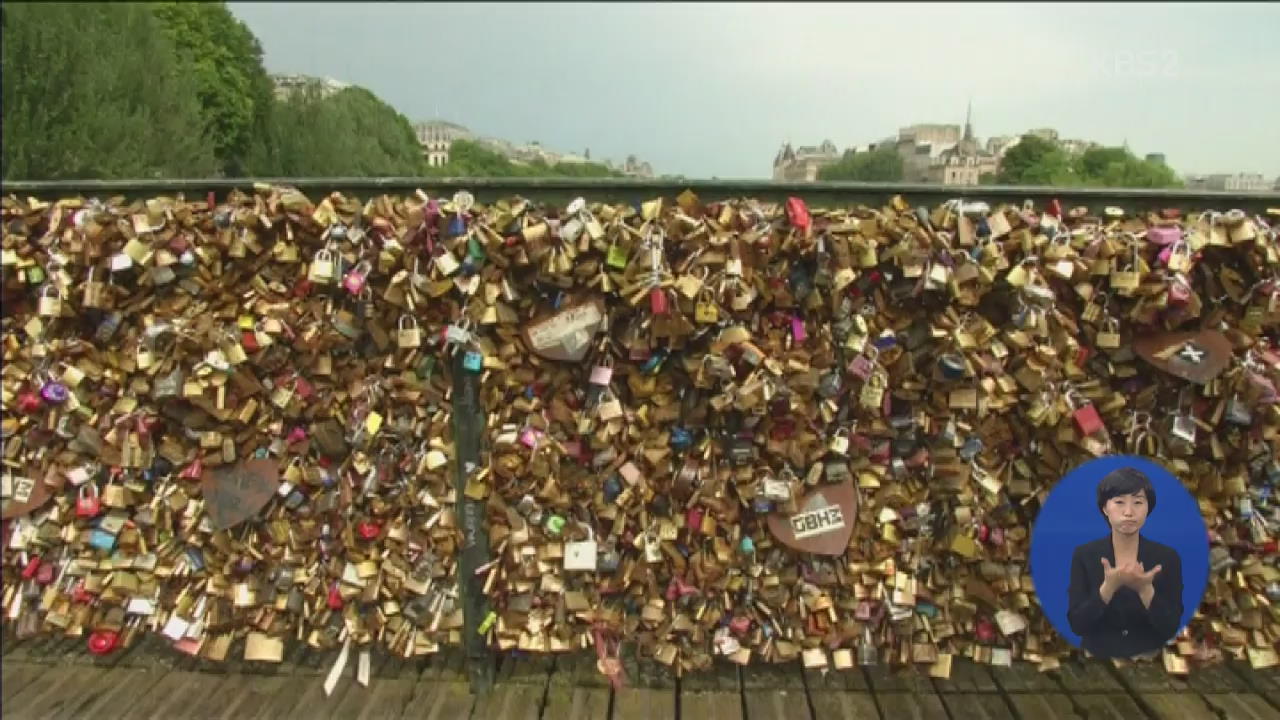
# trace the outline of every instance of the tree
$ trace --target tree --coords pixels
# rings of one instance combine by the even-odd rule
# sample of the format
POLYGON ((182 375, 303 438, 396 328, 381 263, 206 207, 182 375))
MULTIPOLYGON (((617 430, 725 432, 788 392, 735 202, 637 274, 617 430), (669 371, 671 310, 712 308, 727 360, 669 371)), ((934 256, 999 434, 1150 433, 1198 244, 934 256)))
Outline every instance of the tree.
POLYGON ((217 160, 205 136, 195 80, 182 72, 177 54, 148 7, 131 3, 13 3, 4 5, 3 40, 3 177, 32 180, 80 178, 201 177, 215 173, 217 160))
POLYGON ((1182 187, 1181 182, 1171 168, 1162 163, 1138 158, 1125 148, 1114 147, 1110 148, 1095 148, 1085 151, 1076 159, 1077 173, 1085 185, 1104 187, 1155 188, 1182 187))
POLYGON ((272 84, 263 66, 261 45, 246 25, 234 17, 223 2, 162 2, 152 8, 177 49, 186 71, 191 73, 198 84, 203 118, 224 173, 233 176, 245 175, 246 160, 253 137, 264 130, 273 95, 272 84))
POLYGON ((425 173, 426 167, 415 133, 406 118, 365 89, 352 86, 328 96, 318 83, 313 83, 272 104, 264 131, 251 148, 248 164, 252 174, 263 176, 417 176, 425 173))
POLYGON ((819 170, 818 179, 823 180, 881 181, 885 182, 902 181, 904 172, 902 159, 894 148, 886 147, 863 153, 852 153, 846 152, 840 160, 819 170))
POLYGON ((1024 135, 1018 144, 1009 149, 1005 154, 997 179, 998 184, 1025 185, 1073 185, 1077 183, 1069 156, 1056 143, 1034 135, 1024 135))
POLYGON ((435 176, 462 177, 622 177, 621 173, 610 169, 602 164, 589 162, 575 163, 559 162, 553 165, 538 157, 525 164, 513 163, 508 157, 478 142, 466 140, 455 140, 450 147, 449 162, 442 166, 428 169, 428 174, 435 176))

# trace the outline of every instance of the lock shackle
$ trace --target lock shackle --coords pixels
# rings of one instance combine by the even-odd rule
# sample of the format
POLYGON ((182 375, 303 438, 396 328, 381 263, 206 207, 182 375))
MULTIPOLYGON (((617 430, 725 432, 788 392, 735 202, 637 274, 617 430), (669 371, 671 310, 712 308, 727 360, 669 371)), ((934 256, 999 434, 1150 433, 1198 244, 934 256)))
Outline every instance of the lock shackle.
POLYGON ((413 316, 406 314, 402 314, 398 322, 398 327, 401 329, 414 329, 418 328, 417 320, 413 316))

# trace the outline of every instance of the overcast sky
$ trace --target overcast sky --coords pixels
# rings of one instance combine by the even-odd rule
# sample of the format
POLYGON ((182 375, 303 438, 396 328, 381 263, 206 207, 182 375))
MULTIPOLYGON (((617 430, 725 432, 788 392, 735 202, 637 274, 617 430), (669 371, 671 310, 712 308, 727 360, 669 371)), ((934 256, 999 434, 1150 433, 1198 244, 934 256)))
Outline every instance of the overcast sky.
POLYGON ((780 143, 816 144, 828 138, 841 148, 880 140, 916 122, 962 122, 970 98, 978 137, 1053 126, 1064 136, 1117 145, 1127 140, 1135 153, 1162 152, 1178 172, 1260 172, 1274 179, 1280 167, 1280 4, 1095 4, 871 5, 799 4, 590 4, 232 3, 230 7, 262 41, 268 71, 326 76, 366 87, 414 121, 440 117, 492 136, 621 160, 630 152, 652 163, 656 172, 727 178, 767 178, 780 143))

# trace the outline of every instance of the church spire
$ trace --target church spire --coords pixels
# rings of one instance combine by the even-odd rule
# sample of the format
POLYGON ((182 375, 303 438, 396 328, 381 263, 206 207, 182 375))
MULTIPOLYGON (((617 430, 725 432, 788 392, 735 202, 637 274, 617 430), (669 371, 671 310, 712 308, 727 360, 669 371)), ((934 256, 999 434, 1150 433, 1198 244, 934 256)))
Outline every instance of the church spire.
POLYGON ((973 137, 971 121, 972 102, 970 98, 967 108, 963 139, 966 141, 972 141, 973 137))

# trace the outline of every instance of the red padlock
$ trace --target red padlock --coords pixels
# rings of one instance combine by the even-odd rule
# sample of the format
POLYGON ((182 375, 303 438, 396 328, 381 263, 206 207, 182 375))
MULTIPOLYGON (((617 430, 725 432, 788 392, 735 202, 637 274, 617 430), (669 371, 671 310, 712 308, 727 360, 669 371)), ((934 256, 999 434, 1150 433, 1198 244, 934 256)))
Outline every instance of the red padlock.
POLYGON ((808 230, 811 225, 811 219, 806 205, 802 199, 797 197, 789 197, 786 204, 786 208, 789 221, 792 226, 802 230, 808 230))
POLYGON ((242 348, 248 353, 252 353, 257 352, 260 348, 259 344, 256 339, 256 332, 253 330, 244 330, 242 333, 242 348))
POLYGON ((35 576, 41 567, 42 564, 40 556, 32 556, 22 571, 21 575, 24 580, 30 580, 35 576))
POLYGON ((337 583, 333 583, 329 590, 327 598, 327 605, 332 610, 340 610, 344 607, 344 602, 339 590, 339 586, 337 583))
POLYGON ((86 588, 84 580, 77 583, 72 592, 72 601, 76 604, 92 604, 96 599, 96 595, 86 588))
POLYGON ((995 628, 992 622, 986 618, 982 618, 975 624, 975 636, 978 641, 984 643, 989 643, 994 641, 996 636, 995 632, 995 628))
POLYGON ((43 402, 39 394, 33 391, 27 391, 19 394, 18 401, 18 408, 21 413, 29 415, 39 413, 43 406, 43 402))
POLYGON ((662 288, 658 287, 653 287, 650 292, 651 311, 655 315, 667 315, 669 312, 668 300, 666 295, 662 288))
POLYGON ((198 480, 202 478, 203 474, 203 464, 201 459, 199 457, 179 473, 180 478, 192 480, 198 480))
POLYGON ((1078 430, 1082 436, 1088 437, 1104 429, 1104 424, 1096 408, 1091 402, 1085 401, 1085 403, 1073 409, 1073 418, 1078 430))
POLYGON ((1057 219, 1062 219, 1062 207, 1060 202, 1056 197, 1050 201, 1046 210, 1046 213, 1057 219))
POLYGON ((42 586, 46 586, 53 582, 54 578, 54 566, 46 562, 41 564, 35 578, 37 583, 42 586))
POLYGON ((686 527, 692 532, 700 532, 702 524, 704 512, 702 506, 694 506, 687 511, 686 516, 686 527))
POLYGON ((96 655, 107 655, 116 649, 119 644, 119 634, 113 631, 93 631, 88 638, 88 648, 90 652, 96 655))
POLYGON ((380 535, 381 527, 377 523, 371 522, 362 522, 357 525, 357 530, 362 539, 369 540, 374 540, 380 535))
POLYGON ((76 516, 82 518, 92 518, 97 516, 101 511, 101 504, 97 488, 95 483, 90 482, 80 487, 79 495, 76 505, 76 516))
POLYGON ((734 634, 741 635, 745 634, 750 629, 751 621, 749 617, 743 616, 734 616, 729 623, 729 628, 734 634))

